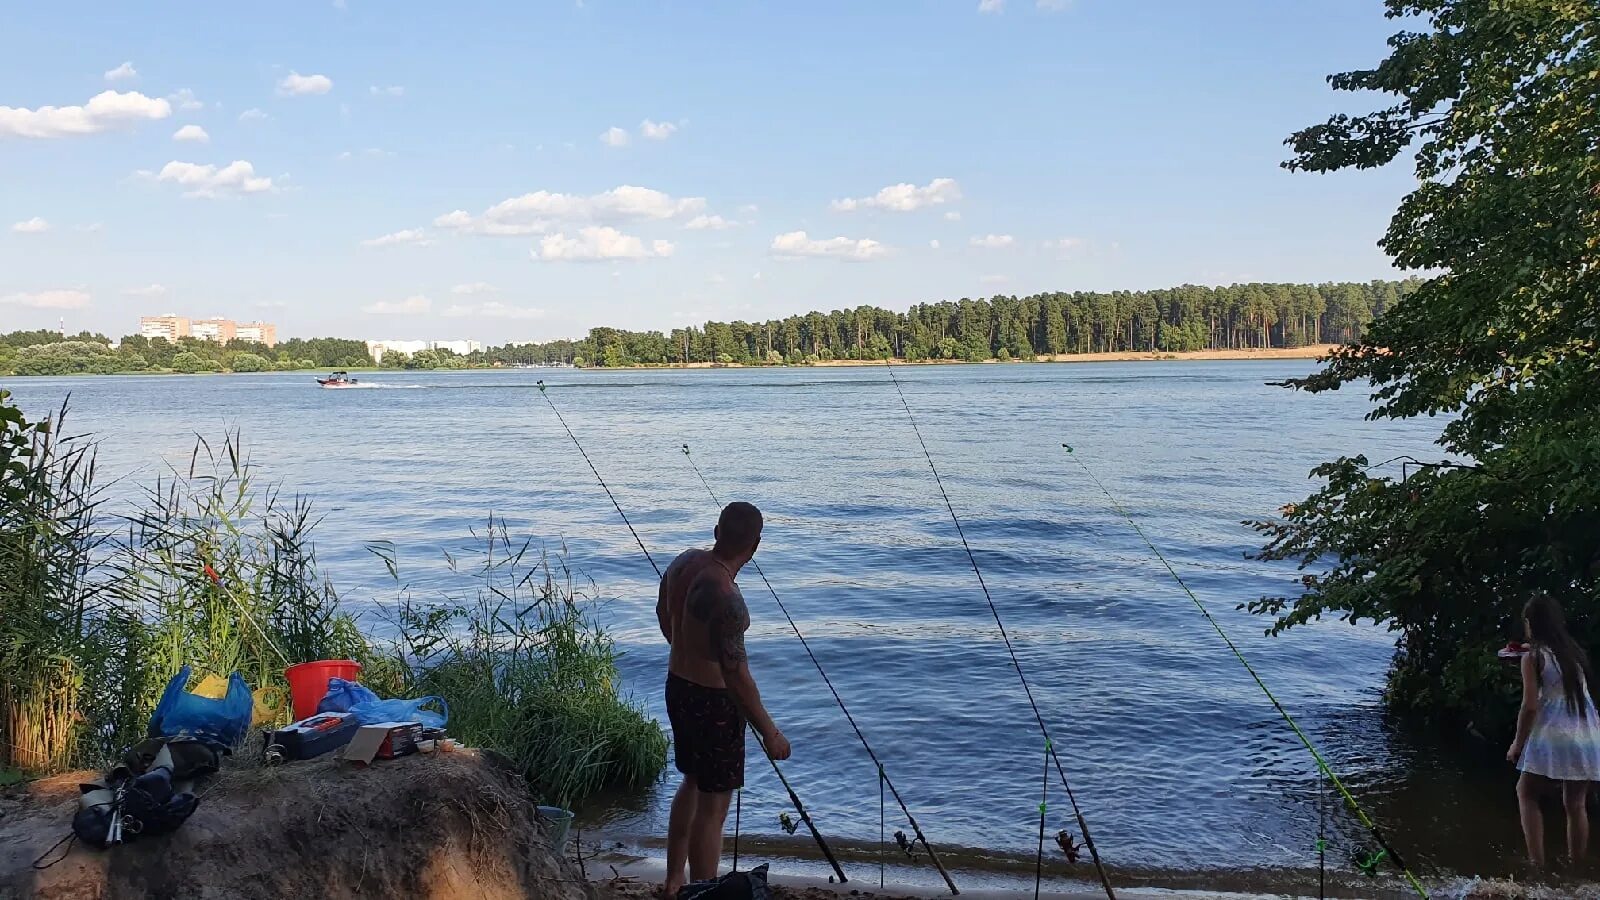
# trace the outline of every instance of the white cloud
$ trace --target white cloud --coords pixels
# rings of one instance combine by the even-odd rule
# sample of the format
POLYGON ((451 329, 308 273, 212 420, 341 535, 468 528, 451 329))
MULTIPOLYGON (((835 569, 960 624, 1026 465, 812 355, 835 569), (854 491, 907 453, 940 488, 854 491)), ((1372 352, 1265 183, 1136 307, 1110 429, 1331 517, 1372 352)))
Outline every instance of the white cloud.
POLYGON ((405 87, 398 85, 393 85, 382 87, 374 85, 369 89, 372 96, 378 96, 401 97, 405 95, 405 87))
POLYGON ((930 248, 935 250, 940 249, 941 244, 939 240, 935 239, 929 241, 930 248))
POLYGON ((362 307, 362 312, 373 315, 420 315, 428 313, 431 309, 433 303, 427 296, 415 295, 400 301, 381 301, 362 307))
POLYGON ((493 285, 483 282, 473 282, 455 285, 451 290, 452 293, 458 295, 468 295, 497 292, 498 289, 493 285))
POLYGON ((707 201, 702 197, 676 198, 657 190, 629 185, 623 185, 608 191, 587 196, 541 191, 507 199, 491 207, 480 217, 475 217, 463 210, 456 210, 434 219, 434 226, 474 234, 496 236, 507 236, 548 233, 562 224, 620 224, 633 221, 654 221, 695 216, 703 212, 707 201))
POLYGON ((629 143, 630 137, 629 133, 625 130, 619 127, 613 126, 599 136, 600 141, 611 147, 620 147, 625 146, 629 143))
POLYGON ((499 301, 488 301, 478 304, 454 305, 445 309, 441 314, 447 317, 460 317, 502 319, 518 319, 523 320, 544 318, 549 312, 542 308, 516 306, 499 301))
POLYGON ((209 135, 204 128, 198 125, 190 124, 182 127, 171 136, 174 141, 189 142, 209 143, 210 139, 209 135))
POLYGON ((92 299, 90 294, 77 290, 48 290, 34 293, 16 293, 0 296, 0 306, 18 306, 39 309, 81 309, 87 307, 92 299))
POLYGON ((980 283, 987 285, 996 285, 1005 283, 1009 281, 1008 276, 1002 275, 985 275, 980 278, 980 283))
POLYGON ((1073 254, 1086 248, 1087 243, 1083 238, 1065 237, 1057 240, 1047 240, 1042 243, 1045 249, 1054 250, 1063 255, 1073 254))
POLYGON ((164 296, 168 290, 164 285, 154 283, 143 287, 131 288, 123 291, 123 295, 143 297, 157 297, 164 296))
POLYGON ((1015 244, 1015 239, 1012 235, 1004 234, 990 234, 982 236, 975 236, 971 238, 969 243, 973 247, 985 249, 998 249, 1009 248, 1015 244))
POLYGON ((97 222, 84 225, 78 226, 78 230, 87 233, 96 233, 101 232, 104 228, 103 223, 97 222))
POLYGON ((184 195, 190 197, 216 198, 226 194, 254 194, 275 191, 271 177, 256 176, 252 163, 238 159, 221 168, 211 164, 202 165, 188 162, 174 161, 167 163, 155 177, 157 181, 176 184, 184 189, 184 195))
POLYGON ((400 245, 428 246, 435 242, 421 229, 408 229, 361 241, 362 247, 375 248, 400 245))
POLYGON ((278 83, 278 94, 285 96, 297 96, 320 95, 328 93, 333 88, 333 82, 327 76, 319 74, 304 76, 295 71, 292 72, 278 83))
POLYGON ((43 217, 34 217, 27 220, 21 221, 12 225, 10 230, 15 233, 30 234, 37 234, 49 231, 51 226, 43 217))
POLYGON ((241 113, 237 120, 242 123, 257 122, 266 120, 270 117, 264 112, 257 108, 251 108, 241 113))
POLYGON ((684 227, 690 230, 722 230, 738 226, 738 222, 725 219, 719 215, 700 215, 688 221, 684 227))
POLYGON ((579 229, 576 237, 569 237, 563 232, 544 237, 532 254, 535 259, 546 261, 568 261, 581 262, 611 260, 640 259, 671 256, 676 247, 670 242, 661 240, 653 241, 647 246, 640 238, 626 234, 607 226, 591 226, 579 229))
POLYGON ((1072 5, 1072 0, 1037 0, 1036 5, 1038 9, 1048 11, 1059 11, 1064 10, 1072 5))
POLYGON ((817 257, 830 257, 853 261, 866 261, 884 257, 889 249, 873 239, 852 239, 840 236, 828 239, 810 239, 805 231, 796 231, 777 236, 773 239, 770 249, 774 256, 786 258, 817 257))
POLYGON ((943 217, 946 221, 960 221, 962 217, 959 211, 952 210, 945 213, 943 217))
POLYGON ((902 183, 885 187, 871 197, 834 200, 831 206, 837 211, 852 211, 862 208, 873 208, 899 212, 908 212, 961 200, 961 191, 957 182, 950 178, 935 178, 927 186, 918 187, 909 183, 902 183))
POLYGON ((192 90, 188 88, 183 88, 172 94, 167 99, 178 109, 184 111, 191 111, 200 109, 204 107, 204 103, 198 100, 192 90))
POLYGON ((714 273, 708 277, 708 282, 712 284, 725 284, 727 281, 726 277, 719 273, 714 273))
POLYGON ((370 147, 358 152, 348 151, 342 151, 336 159, 343 161, 348 161, 358 156, 369 159, 391 159, 398 155, 394 152, 374 147, 370 147))
POLYGON ((436 227, 458 229, 464 229, 470 227, 474 221, 471 215, 464 210, 457 210, 436 217, 433 223, 436 227))
POLYGON ((978 7, 979 13, 988 13, 996 14, 1004 12, 1005 0, 980 0, 978 7))
POLYGON ((44 106, 34 109, 0 106, 0 136, 7 135, 30 138, 50 138, 97 133, 138 121, 163 119, 171 116, 171 105, 166 99, 155 99, 136 92, 119 92, 107 90, 91 98, 85 105, 60 107, 44 106))
POLYGON ((648 119, 641 122, 640 129, 641 135, 649 140, 663 141, 668 139, 678 130, 678 126, 670 122, 655 122, 648 119))
POLYGON ((132 63, 126 61, 117 67, 104 73, 104 77, 107 82, 112 82, 135 79, 139 76, 132 63))

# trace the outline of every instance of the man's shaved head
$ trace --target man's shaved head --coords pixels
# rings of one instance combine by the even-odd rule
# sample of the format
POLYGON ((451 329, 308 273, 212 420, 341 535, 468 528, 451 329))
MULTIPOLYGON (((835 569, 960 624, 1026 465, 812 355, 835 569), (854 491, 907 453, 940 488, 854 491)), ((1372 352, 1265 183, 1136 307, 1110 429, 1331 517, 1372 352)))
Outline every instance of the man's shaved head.
POLYGON ((760 510, 750 503, 739 501, 728 504, 721 512, 715 532, 717 547, 734 554, 753 553, 760 541, 764 520, 760 510))

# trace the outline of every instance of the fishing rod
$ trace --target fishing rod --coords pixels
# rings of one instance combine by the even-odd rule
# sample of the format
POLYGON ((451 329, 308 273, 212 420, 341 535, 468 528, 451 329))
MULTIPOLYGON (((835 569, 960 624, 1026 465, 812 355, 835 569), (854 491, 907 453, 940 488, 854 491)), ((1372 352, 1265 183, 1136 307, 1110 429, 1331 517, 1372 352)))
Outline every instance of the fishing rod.
MULTIPOLYGON (((1321 775, 1325 776, 1362 824, 1372 835, 1381 851, 1361 868, 1375 867, 1384 855, 1391 859, 1413 889, 1425 900, 1429 894, 1401 857, 1387 841, 1382 832, 1338 776, 1299 725, 1274 694, 1214 616, 1182 578, 1168 559, 1081 457, 1075 454, 1071 446, 1063 442, 1062 447, 1079 465, 1120 516, 1124 518, 1154 554, 1243 666, 1299 740, 1313 757, 1321 775)), ((1326 846, 1319 836, 1319 855, 1326 846)))
MULTIPOLYGON (((768 754, 765 743, 753 725, 749 725, 750 731, 787 793, 791 802, 841 883, 848 883, 847 878, 829 846, 815 825, 810 815, 775 760, 768 754)), ((561 413, 547 393, 547 387, 542 379, 536 383, 540 394, 555 414, 559 422, 582 456, 629 530, 647 560, 660 579, 662 572, 614 495, 561 413)))
MULTIPOLYGON (((930 860, 944 880, 953 895, 960 895, 959 891, 900 794, 888 777, 884 767, 818 659, 811 649, 807 640, 759 564, 752 560, 750 564, 764 583, 861 743, 879 772, 881 785, 886 787, 904 813, 916 837, 928 854, 930 860)), ((720 508, 722 504, 715 491, 693 458, 688 443, 683 443, 682 452, 714 503, 720 508)))
POLYGON ((960 519, 947 492, 893 367, 886 360, 885 365, 919 444, 923 452, 979 584, 982 590, 1046 744, 1046 749, 1066 793, 1102 886, 1109 900, 1115 900, 1115 894, 1092 837, 1086 820, 1065 772, 1019 659, 991 594, 983 577, 975 554, 965 536, 960 519))

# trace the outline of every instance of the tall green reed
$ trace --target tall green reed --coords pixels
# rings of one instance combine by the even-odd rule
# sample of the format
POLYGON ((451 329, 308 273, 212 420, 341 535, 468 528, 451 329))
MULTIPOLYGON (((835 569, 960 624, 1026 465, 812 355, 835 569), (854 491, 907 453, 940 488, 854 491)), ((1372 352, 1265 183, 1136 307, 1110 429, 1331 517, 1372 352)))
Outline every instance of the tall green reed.
POLYGON ((296 663, 352 655, 364 644, 330 583, 319 572, 311 537, 316 521, 310 503, 303 497, 285 498, 276 485, 261 484, 237 434, 229 434, 217 448, 199 437, 185 470, 174 469, 147 492, 143 505, 127 519, 128 527, 110 566, 118 605, 130 621, 129 642, 139 652, 129 676, 137 682, 138 714, 148 715, 164 681, 186 663, 202 674, 225 676, 237 670, 254 687, 283 687, 283 669, 296 663))
POLYGON ((106 656, 100 590, 94 575, 105 534, 96 527, 96 514, 101 498, 95 483, 95 453, 88 441, 59 436, 68 411, 66 403, 54 416, 30 423, 0 389, 0 766, 33 773, 55 770, 71 764, 77 758, 77 741, 82 731, 78 708, 87 675, 106 656))

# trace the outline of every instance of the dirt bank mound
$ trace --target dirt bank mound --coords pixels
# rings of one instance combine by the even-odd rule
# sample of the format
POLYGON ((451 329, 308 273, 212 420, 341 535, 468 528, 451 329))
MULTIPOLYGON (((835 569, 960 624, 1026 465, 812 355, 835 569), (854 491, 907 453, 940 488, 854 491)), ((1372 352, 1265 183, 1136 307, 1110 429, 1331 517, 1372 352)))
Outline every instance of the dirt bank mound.
POLYGON ((0 795, 0 898, 180 898, 290 900, 348 897, 402 897, 435 900, 525 898, 541 900, 593 900, 593 890, 581 880, 575 866, 552 851, 524 785, 489 755, 463 751, 431 757, 411 756, 358 769, 327 758, 273 768, 228 768, 199 788, 199 810, 176 832, 101 851, 77 845, 59 863, 38 871, 32 863, 69 832, 83 774, 51 778, 0 795))

